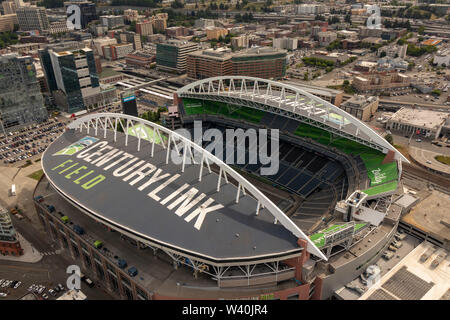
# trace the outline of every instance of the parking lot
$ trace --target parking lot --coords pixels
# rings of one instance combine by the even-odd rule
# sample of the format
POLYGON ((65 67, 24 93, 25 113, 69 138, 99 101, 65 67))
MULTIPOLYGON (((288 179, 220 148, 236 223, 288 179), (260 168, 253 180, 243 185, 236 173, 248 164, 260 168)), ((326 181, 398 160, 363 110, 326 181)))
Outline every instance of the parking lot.
POLYGON ((65 124, 69 120, 62 118, 51 118, 43 124, 36 124, 25 127, 20 130, 12 132, 7 132, 6 138, 4 134, 0 135, 0 161, 2 161, 4 165, 12 165, 17 166, 25 164, 26 160, 36 160, 49 144, 55 140, 59 135, 63 133, 65 124))
MULTIPOLYGON (((69 275, 66 272, 67 267, 74 263, 62 254, 53 254, 55 255, 44 256, 42 260, 34 264, 12 261, 0 260, 0 280, 19 281, 22 283, 16 288, 8 286, 2 288, 2 284, 0 284, 0 292, 6 293, 6 297, 0 296, 0 300, 16 300, 33 291, 38 300, 55 300, 67 291, 66 282, 69 275), (60 284, 64 289, 58 291, 54 288, 60 284), (53 295, 50 290, 50 289, 55 291, 53 295)), ((93 287, 89 287, 83 280, 81 283, 81 291, 86 295, 88 300, 109 300, 115 299, 104 290, 96 282, 93 287)))

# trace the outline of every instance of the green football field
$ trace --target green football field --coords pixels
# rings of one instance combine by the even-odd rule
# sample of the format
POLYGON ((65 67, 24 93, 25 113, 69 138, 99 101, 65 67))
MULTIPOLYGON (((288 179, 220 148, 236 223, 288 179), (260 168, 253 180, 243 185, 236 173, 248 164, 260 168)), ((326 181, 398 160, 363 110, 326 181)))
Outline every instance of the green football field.
MULTIPOLYGON (((148 141, 153 142, 153 138, 155 139, 155 143, 157 144, 161 144, 161 140, 155 131, 155 133, 154 134, 154 130, 148 126, 142 124, 138 124, 133 126, 128 129, 128 134, 136 137, 140 136, 140 138, 148 141)), ((167 137, 165 136, 161 136, 165 143, 167 141, 167 137)))

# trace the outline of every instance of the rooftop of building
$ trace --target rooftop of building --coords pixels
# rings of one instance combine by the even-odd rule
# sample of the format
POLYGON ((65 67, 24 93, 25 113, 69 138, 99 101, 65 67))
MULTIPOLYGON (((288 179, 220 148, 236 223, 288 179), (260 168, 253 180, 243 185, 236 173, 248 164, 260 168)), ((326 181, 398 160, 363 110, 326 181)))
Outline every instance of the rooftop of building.
POLYGON ((150 291, 164 296, 214 299, 221 298, 232 298, 238 296, 248 296, 297 286, 296 281, 288 281, 279 285, 270 285, 266 287, 237 290, 221 290, 216 287, 217 283, 210 276, 200 273, 196 280, 192 274, 192 269, 184 266, 175 270, 172 266, 172 260, 160 250, 154 255, 153 251, 148 247, 141 249, 130 243, 129 238, 123 237, 120 233, 108 231, 104 226, 74 207, 59 195, 52 187, 47 188, 47 181, 45 177, 37 186, 35 195, 43 195, 45 199, 44 204, 53 204, 57 210, 50 214, 55 218, 60 219, 59 211, 68 216, 71 224, 81 226, 86 232, 79 237, 83 239, 93 246, 93 240, 101 240, 107 249, 98 251, 110 264, 117 265, 119 259, 125 260, 129 266, 137 267, 138 275, 132 279, 138 285, 150 291))
POLYGON ((83 292, 76 290, 72 290, 74 289, 70 290, 65 293, 58 298, 56 299, 59 300, 86 300, 87 298, 87 297, 83 292))
MULTIPOLYGON (((271 256, 284 256, 296 254, 300 251, 295 236, 281 225, 273 223, 272 215, 264 209, 257 217, 254 213, 257 205, 255 198, 245 197, 235 202, 237 187, 228 183, 220 189, 220 193, 216 192, 218 176, 214 173, 204 175, 201 182, 198 182, 198 170, 193 166, 187 167, 181 176, 177 176, 177 182, 173 182, 160 192, 162 198, 168 197, 185 184, 195 186, 196 190, 210 196, 209 203, 215 202, 220 207, 211 212, 202 220, 188 222, 178 216, 166 205, 158 202, 136 188, 132 188, 125 182, 115 177, 108 171, 101 172, 110 183, 99 186, 103 191, 86 194, 85 190, 51 169, 72 156, 64 154, 55 155, 61 150, 86 137, 86 134, 68 130, 48 147, 42 158, 42 166, 50 182, 74 201, 103 221, 108 222, 121 229, 126 229, 137 237, 156 242, 168 247, 213 261, 244 260, 253 260, 271 256), (122 210, 124 198, 127 204, 127 214, 122 210), (213 245, 207 239, 216 239, 213 245)), ((173 175, 179 172, 179 166, 165 162, 166 154, 162 146, 155 144, 155 155, 151 159, 148 152, 150 142, 137 151, 127 151, 159 168, 169 175, 173 175)), ((107 142, 120 149, 126 136, 118 132, 118 142, 114 143, 111 136, 106 138, 107 142)), ((129 136, 128 144, 137 143, 137 139, 129 136)))
POLYGON ((171 39, 164 43, 158 44, 156 45, 167 45, 179 47, 190 46, 196 45, 197 46, 199 45, 196 43, 183 40, 181 40, 171 39))
POLYGON ((395 121, 414 126, 427 128, 436 130, 439 127, 444 124, 449 115, 448 113, 435 111, 431 110, 425 110, 405 108, 401 108, 391 117, 390 121, 395 121))
POLYGON ((235 57, 242 58, 246 57, 261 56, 277 54, 286 54, 288 50, 274 48, 270 47, 253 47, 251 48, 245 49, 237 52, 232 56, 235 57))
POLYGON ((204 50, 201 50, 190 53, 190 55, 196 56, 199 57, 203 57, 221 61, 230 59, 231 58, 233 54, 230 48, 221 47, 219 48, 212 48, 204 50))
POLYGON ((450 196, 439 191, 434 190, 426 196, 409 211, 401 220, 425 232, 434 234, 442 239, 450 240, 450 232, 449 225, 448 210, 450 207, 450 196))
POLYGON ((424 241, 413 250, 370 288, 358 299, 363 300, 448 300, 450 292, 448 284, 450 283, 450 253, 442 248, 437 248, 428 242, 424 241), (424 258, 430 254, 430 255, 424 262, 424 258), (441 262, 437 264, 438 260, 442 260, 441 262))
POLYGON ((377 100, 377 97, 370 96, 368 97, 361 95, 357 95, 353 96, 348 100, 343 103, 342 106, 350 105, 353 107, 363 108, 368 105, 377 100))

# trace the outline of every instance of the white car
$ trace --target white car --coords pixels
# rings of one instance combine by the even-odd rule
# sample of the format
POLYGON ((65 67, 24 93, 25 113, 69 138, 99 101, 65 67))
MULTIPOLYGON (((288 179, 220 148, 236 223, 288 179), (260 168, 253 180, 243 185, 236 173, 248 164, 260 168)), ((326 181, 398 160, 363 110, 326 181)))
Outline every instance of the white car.
POLYGON ((0 292, 0 297, 7 297, 7 294, 5 293, 0 292))
POLYGON ((19 281, 15 284, 14 289, 16 289, 21 285, 21 281, 19 281))

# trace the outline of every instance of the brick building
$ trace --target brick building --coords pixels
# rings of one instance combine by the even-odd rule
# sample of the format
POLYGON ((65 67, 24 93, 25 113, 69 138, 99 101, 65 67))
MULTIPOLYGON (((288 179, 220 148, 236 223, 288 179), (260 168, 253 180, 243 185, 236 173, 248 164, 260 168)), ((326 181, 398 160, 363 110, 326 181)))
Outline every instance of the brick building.
POLYGON ((8 255, 19 256, 23 254, 23 250, 16 236, 15 230, 12 223, 8 210, 0 206, 0 254, 4 255, 8 255))

